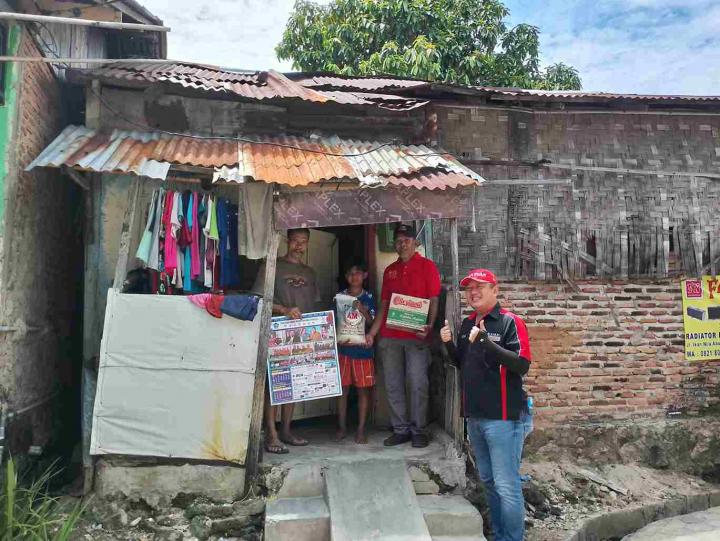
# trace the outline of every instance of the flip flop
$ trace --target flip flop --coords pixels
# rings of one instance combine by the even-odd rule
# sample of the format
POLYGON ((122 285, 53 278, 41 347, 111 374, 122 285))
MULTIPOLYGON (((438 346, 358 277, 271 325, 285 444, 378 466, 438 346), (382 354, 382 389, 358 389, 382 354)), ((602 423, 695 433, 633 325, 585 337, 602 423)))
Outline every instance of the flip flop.
POLYGON ((292 439, 280 437, 280 441, 288 445, 295 446, 306 446, 310 443, 308 441, 302 438, 294 437, 296 438, 292 439))
POLYGON ((289 453, 289 449, 283 445, 274 445, 266 443, 265 442, 264 447, 265 451, 272 454, 285 454, 289 453))

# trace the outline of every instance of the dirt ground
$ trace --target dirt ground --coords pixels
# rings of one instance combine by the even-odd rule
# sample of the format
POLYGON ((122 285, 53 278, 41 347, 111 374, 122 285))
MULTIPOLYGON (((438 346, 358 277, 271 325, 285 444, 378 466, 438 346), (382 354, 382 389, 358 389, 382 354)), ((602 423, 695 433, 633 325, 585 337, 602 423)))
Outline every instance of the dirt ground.
POLYGON ((700 478, 677 472, 659 470, 635 464, 610 464, 593 467, 567 462, 537 462, 523 464, 523 472, 532 478, 525 483, 525 490, 528 532, 527 541, 563 541, 579 528, 584 521, 592 515, 612 512, 630 507, 678 498, 682 496, 718 490, 720 486, 707 482, 700 478))

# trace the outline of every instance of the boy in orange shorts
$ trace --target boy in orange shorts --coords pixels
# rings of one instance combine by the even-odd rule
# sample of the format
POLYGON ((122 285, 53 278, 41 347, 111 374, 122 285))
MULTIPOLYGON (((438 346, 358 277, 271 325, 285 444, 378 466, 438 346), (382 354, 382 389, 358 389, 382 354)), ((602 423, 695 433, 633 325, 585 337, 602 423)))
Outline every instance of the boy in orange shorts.
MULTIPOLYGON (((355 442, 359 444, 367 444, 366 424, 369 408, 372 389, 375 384, 374 352, 372 348, 364 345, 339 345, 338 350, 343 394, 338 399, 338 427, 336 435, 337 440, 345 439, 347 432, 347 403, 350 384, 355 386, 358 393, 359 420, 355 442)), ((363 284, 368 275, 363 265, 354 265, 347 270, 345 277, 349 287, 339 293, 352 296, 357 299, 353 306, 364 317, 366 329, 372 324, 376 311, 375 301, 372 294, 363 289, 363 284)))

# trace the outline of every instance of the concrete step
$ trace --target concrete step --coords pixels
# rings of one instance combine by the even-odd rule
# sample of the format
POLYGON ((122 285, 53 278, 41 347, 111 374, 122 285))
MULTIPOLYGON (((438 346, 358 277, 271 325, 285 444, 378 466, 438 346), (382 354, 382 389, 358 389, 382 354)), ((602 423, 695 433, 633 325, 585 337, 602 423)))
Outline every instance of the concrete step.
POLYGON ((477 541, 483 539, 483 521, 479 511, 462 496, 444 495, 423 495, 416 497, 429 531, 433 539, 445 541, 465 539, 477 541))
POLYGON ((300 497, 298 498, 283 498, 267 501, 264 536, 265 541, 330 541, 330 514, 324 497, 300 497))
POLYGON ((332 541, 431 541, 431 537, 420 509, 404 460, 392 459, 369 459, 343 464, 332 464, 325 473, 325 485, 327 501, 331 516, 330 525, 332 541))

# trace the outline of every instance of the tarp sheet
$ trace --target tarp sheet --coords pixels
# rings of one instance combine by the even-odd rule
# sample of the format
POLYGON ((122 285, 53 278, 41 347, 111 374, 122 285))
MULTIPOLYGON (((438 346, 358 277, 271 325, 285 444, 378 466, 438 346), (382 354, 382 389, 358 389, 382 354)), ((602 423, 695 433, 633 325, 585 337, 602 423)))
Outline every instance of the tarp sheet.
POLYGON ((108 294, 93 420, 91 455, 114 454, 230 461, 244 464, 247 449, 261 308, 253 322, 245 322, 226 316, 219 320, 181 296, 138 295, 122 294, 111 289, 108 294))

